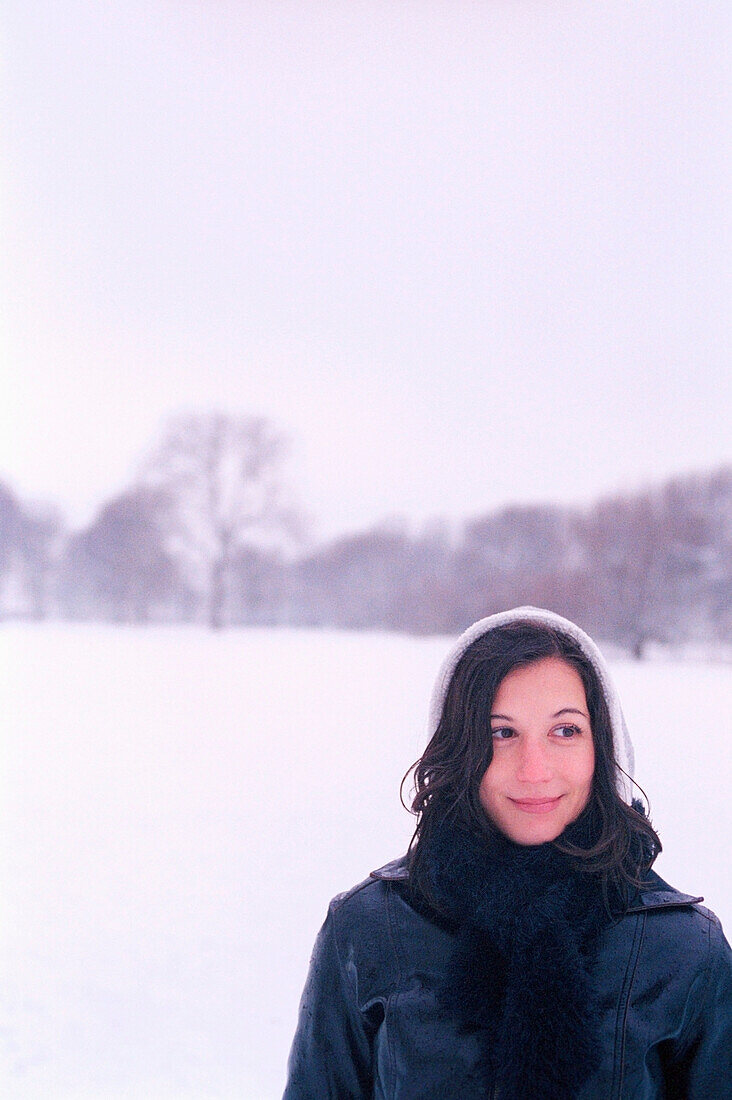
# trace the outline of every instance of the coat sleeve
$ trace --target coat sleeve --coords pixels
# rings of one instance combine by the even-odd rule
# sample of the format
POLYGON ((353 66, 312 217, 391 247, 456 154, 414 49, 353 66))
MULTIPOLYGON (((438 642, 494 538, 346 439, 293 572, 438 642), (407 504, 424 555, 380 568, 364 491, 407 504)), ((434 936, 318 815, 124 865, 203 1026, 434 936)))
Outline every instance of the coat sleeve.
POLYGON ((317 938, 300 1004, 298 1025, 289 1058, 287 1083, 283 1100, 367 1100, 373 1095, 372 1050, 373 1029, 359 1010, 354 987, 342 965, 336 937, 333 902, 317 938))
POLYGON ((732 952, 725 938, 718 920, 710 914, 712 921, 710 931, 709 968, 700 1007, 684 1040, 683 1050, 671 1068, 668 1096, 685 1100, 732 1100, 732 952))

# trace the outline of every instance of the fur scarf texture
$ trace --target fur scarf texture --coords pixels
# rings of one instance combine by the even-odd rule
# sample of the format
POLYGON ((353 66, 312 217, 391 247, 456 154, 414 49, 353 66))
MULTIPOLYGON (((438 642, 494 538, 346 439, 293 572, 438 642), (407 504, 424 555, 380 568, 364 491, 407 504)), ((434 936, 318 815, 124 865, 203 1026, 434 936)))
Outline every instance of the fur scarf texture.
MULTIPOLYGON (((580 869, 575 859, 557 850, 552 843, 522 847, 500 835, 487 840, 442 822, 428 841, 426 867, 435 903, 457 928, 457 942, 449 982, 438 993, 443 1008, 458 1019, 462 1032, 476 1032, 482 1046, 486 1093, 508 1100, 572 1100, 599 1063, 598 1016, 590 975, 598 934, 609 920, 597 878, 580 869)), ((579 819, 562 835, 579 847, 589 845, 588 826, 579 819)))

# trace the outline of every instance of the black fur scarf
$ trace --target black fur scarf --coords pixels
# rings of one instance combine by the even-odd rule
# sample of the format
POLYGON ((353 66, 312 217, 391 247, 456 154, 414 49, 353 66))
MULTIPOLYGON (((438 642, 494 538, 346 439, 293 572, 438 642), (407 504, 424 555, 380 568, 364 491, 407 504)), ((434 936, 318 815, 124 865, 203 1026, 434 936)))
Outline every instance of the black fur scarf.
MULTIPOLYGON (((575 859, 558 851, 551 843, 528 847, 517 845, 501 835, 489 841, 442 823, 427 842, 426 867, 435 903, 457 928, 457 944, 449 983, 438 994, 444 1008, 459 1019, 462 1030, 478 1033, 484 1054, 486 1092, 497 1086, 496 1095, 507 1100, 572 1100, 599 1062, 598 1016, 589 973, 598 934, 608 918, 597 877, 580 870, 575 859)), ((588 846, 587 827, 579 819, 562 834, 576 845, 588 846)))

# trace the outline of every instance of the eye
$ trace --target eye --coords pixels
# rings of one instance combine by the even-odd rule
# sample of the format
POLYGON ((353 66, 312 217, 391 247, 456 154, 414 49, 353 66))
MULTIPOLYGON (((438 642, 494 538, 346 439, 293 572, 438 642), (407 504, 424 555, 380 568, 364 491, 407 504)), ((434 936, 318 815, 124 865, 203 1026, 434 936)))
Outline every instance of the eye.
POLYGON ((576 735, 581 733, 581 730, 576 725, 563 725, 552 731, 562 739, 570 739, 576 735))
POLYGON ((500 741, 512 739, 515 735, 515 731, 509 727, 498 727, 491 730, 493 740, 500 741))

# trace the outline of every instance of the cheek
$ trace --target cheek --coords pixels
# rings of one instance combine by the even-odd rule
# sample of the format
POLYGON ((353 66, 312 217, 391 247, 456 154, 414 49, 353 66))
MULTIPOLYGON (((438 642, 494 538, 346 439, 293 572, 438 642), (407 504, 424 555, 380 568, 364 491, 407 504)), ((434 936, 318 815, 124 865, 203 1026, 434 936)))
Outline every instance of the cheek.
POLYGON ((494 757, 483 775, 480 785, 480 789, 481 791, 490 789, 495 783, 500 770, 494 757))
POLYGON ((591 790, 594 776, 595 766, 595 758, 594 749, 591 745, 589 752, 576 762, 575 779, 576 786, 585 790, 588 798, 591 790))
POLYGON ((506 777, 505 773, 506 769, 494 757, 489 767, 484 774, 479 787, 479 794, 481 803, 485 806, 496 797, 496 793, 501 787, 505 785, 506 777))

